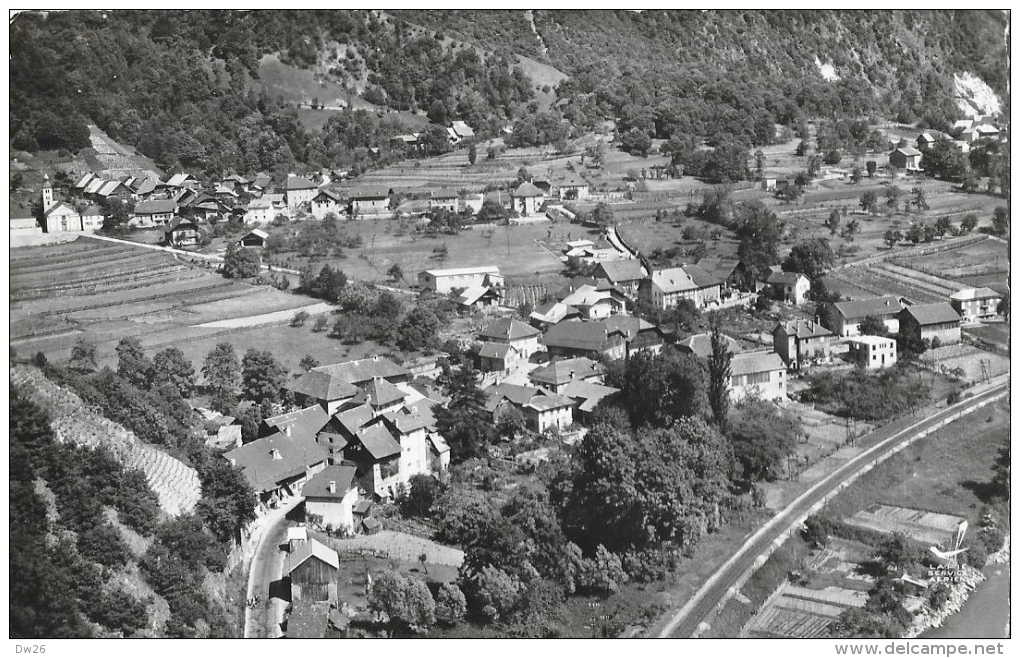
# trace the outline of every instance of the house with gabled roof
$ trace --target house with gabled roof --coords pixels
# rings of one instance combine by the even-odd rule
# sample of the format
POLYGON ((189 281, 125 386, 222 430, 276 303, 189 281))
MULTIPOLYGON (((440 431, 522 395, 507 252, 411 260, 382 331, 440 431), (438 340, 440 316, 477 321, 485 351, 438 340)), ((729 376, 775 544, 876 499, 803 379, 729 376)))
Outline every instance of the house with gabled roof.
POLYGON ((899 314, 899 335, 909 343, 931 342, 935 339, 942 346, 961 342, 961 328, 962 318, 949 302, 928 303, 904 307, 899 314))
POLYGON ((787 397, 786 382, 786 366, 780 356, 774 352, 744 352, 735 354, 731 357, 729 394, 732 401, 736 402, 749 395, 755 395, 767 401, 787 397))
POLYGON ((515 318, 509 317, 497 320, 484 327, 478 334, 479 340, 487 342, 504 344, 513 347, 525 360, 540 349, 539 343, 540 331, 515 318))
POLYGON ((639 295, 646 301, 657 308, 667 310, 676 306, 684 299, 691 300, 699 309, 719 302, 721 294, 721 281, 695 265, 684 266, 653 271, 650 276, 642 281, 639 290, 639 295))
POLYGON ((200 183, 192 174, 182 173, 173 174, 164 185, 165 188, 172 189, 176 189, 186 187, 197 187, 200 183))
POLYGON ((323 528, 330 526, 335 529, 345 528, 352 533, 355 527, 353 515, 353 509, 359 498, 359 492, 356 479, 357 469, 353 464, 335 464, 327 466, 306 482, 302 492, 305 499, 305 512, 322 517, 321 524, 323 528))
POLYGON ((165 232, 165 243, 171 246, 179 248, 198 245, 200 237, 199 228, 195 222, 187 218, 176 217, 169 224, 165 232))
POLYGON ((923 154, 918 149, 907 146, 905 147, 900 147, 892 151, 889 156, 889 165, 909 172, 921 170, 921 159, 923 154))
POLYGON ((834 337, 832 332, 816 322, 810 320, 796 319, 777 323, 772 332, 774 349, 790 369, 797 370, 810 361, 829 358, 831 353, 831 345, 834 337))
POLYGON ((252 200, 246 205, 242 221, 246 224, 253 224, 265 226, 271 223, 275 216, 277 210, 271 200, 264 197, 252 200))
POLYGON ((592 382, 575 379, 560 388, 559 394, 574 401, 574 416, 580 420, 587 421, 596 408, 604 402, 609 402, 620 394, 620 389, 592 382))
POLYGON ((581 313, 579 310, 566 305, 559 301, 553 300, 537 305, 529 316, 529 321, 535 326, 541 329, 544 329, 561 321, 571 319, 580 319, 581 313))
POLYGON ((408 370, 402 366, 383 356, 373 356, 362 359, 349 361, 337 364, 319 366, 311 370, 326 373, 337 377, 346 382, 358 386, 367 383, 377 377, 385 379, 391 383, 395 384, 407 382, 410 378, 408 370))
POLYGON ((898 315, 904 306, 900 298, 893 296, 880 297, 843 302, 833 304, 834 313, 830 313, 826 316, 835 326, 828 326, 837 336, 857 336, 860 332, 859 324, 867 317, 875 317, 882 321, 888 333, 895 334, 899 329, 899 322, 898 315))
POLYGON ((338 218, 344 209, 344 204, 342 199, 339 194, 327 189, 319 189, 315 195, 310 199, 310 210, 313 217, 318 220, 324 220, 327 215, 332 214, 338 218))
POLYGON ((639 259, 622 259, 610 261, 602 261, 596 264, 593 274, 594 279, 606 279, 614 286, 621 290, 629 297, 636 298, 639 290, 641 281, 646 278, 647 272, 639 259))
POLYGON ((483 342, 478 353, 478 367, 481 372, 496 372, 508 374, 527 361, 520 351, 510 344, 491 342, 483 342))
POLYGON ((472 286, 465 289, 452 300, 463 309, 471 309, 480 310, 486 308, 497 307, 502 297, 497 289, 486 286, 472 286))
POLYGON ((366 217, 375 217, 388 215, 390 211, 390 202, 393 192, 392 188, 363 188, 350 191, 350 202, 349 213, 352 219, 358 219, 366 217))
POLYGON ((848 349, 847 356, 848 360, 864 370, 883 369, 891 367, 897 362, 897 339, 887 336, 857 335, 846 339, 848 349))
MULTIPOLYGON (((676 342, 677 350, 683 353, 690 354, 703 359, 711 358, 712 352, 711 334, 707 333, 699 333, 687 337, 676 342)), ((726 347, 727 351, 734 354, 743 350, 737 341, 722 333, 721 337, 726 347)))
POLYGON ((1002 299, 1002 295, 993 289, 985 287, 978 288, 964 288, 950 295, 950 303, 953 307, 962 317, 964 322, 976 322, 980 320, 994 318, 998 313, 998 306, 1002 299))
POLYGON ((560 300, 566 306, 577 309, 582 317, 588 319, 599 319, 606 318, 612 315, 626 313, 626 303, 611 291, 600 291, 594 286, 585 285, 579 288, 560 300))
POLYGON ((359 405, 365 404, 372 408, 375 415, 381 415, 398 409, 402 407, 407 396, 406 392, 394 384, 381 377, 373 377, 370 381, 364 382, 360 385, 361 391, 351 399, 351 404, 359 405))
POLYGON ((285 385, 286 389, 292 391, 298 404, 303 405, 317 404, 329 415, 335 414, 345 402, 355 397, 361 392, 359 388, 336 375, 312 369, 285 385))
POLYGON ((339 573, 339 558, 335 550, 310 537, 307 541, 299 543, 285 558, 283 572, 290 582, 291 600, 322 601, 330 600, 330 590, 335 588, 339 573))
POLYGON ((588 182, 576 176, 570 176, 559 183, 558 188, 558 193, 560 201, 569 200, 581 201, 589 197, 590 191, 590 187, 588 182))
POLYGON ((455 290, 462 290, 473 287, 503 288, 504 284, 504 278, 496 266, 470 267, 446 269, 432 269, 419 272, 419 286, 440 294, 448 294, 455 290))
POLYGON ((277 432, 224 453, 224 458, 240 468, 254 491, 258 494, 262 504, 273 506, 284 498, 301 494, 301 488, 310 477, 324 468, 329 457, 328 449, 318 444, 314 436, 301 435, 289 436, 282 432, 277 432))
POLYGON ((452 213, 458 212, 458 205, 459 197, 456 191, 443 188, 431 191, 428 200, 428 209, 433 210, 442 208, 452 213))
POLYGON ((600 321, 611 335, 619 334, 623 337, 625 349, 625 357, 629 358, 638 352, 644 351, 656 354, 660 353, 665 343, 665 336, 658 326, 638 317, 623 315, 614 315, 600 321))
POLYGON ((802 273, 796 272, 772 271, 765 277, 765 282, 769 289, 769 296, 776 300, 799 305, 807 302, 807 295, 810 290, 810 281, 807 276, 802 273))
POLYGON ((136 203, 133 215, 129 221, 130 225, 146 227, 155 226, 166 226, 175 218, 178 211, 178 203, 172 200, 152 200, 136 203))
POLYGON ((573 424, 573 414, 574 402, 571 398, 555 394, 541 394, 533 396, 522 408, 527 426, 534 431, 541 433, 549 429, 563 431, 573 424))
POLYGON ((475 137, 474 130, 463 121, 457 120, 451 122, 451 127, 458 140, 458 141, 475 137))
POLYGON ((290 174, 284 184, 285 196, 288 209, 293 210, 304 204, 308 203, 317 193, 318 189, 317 185, 305 177, 293 174, 290 174))
POLYGON ((544 192, 533 184, 529 182, 524 182, 511 192, 511 209, 526 217, 538 214, 544 200, 544 192))
POLYGON ((536 369, 529 374, 529 379, 533 384, 562 395, 564 387, 573 382, 579 381, 598 384, 602 382, 602 368, 599 362, 583 357, 557 360, 545 366, 536 369))
POLYGON ((259 428, 259 436, 264 437, 279 433, 289 437, 315 437, 329 423, 330 415, 321 406, 314 405, 306 408, 263 419, 259 428))
POLYGON ((269 238, 268 233, 260 229, 256 228, 251 231, 238 240, 238 244, 244 247, 253 248, 261 248, 266 246, 266 240, 269 238))

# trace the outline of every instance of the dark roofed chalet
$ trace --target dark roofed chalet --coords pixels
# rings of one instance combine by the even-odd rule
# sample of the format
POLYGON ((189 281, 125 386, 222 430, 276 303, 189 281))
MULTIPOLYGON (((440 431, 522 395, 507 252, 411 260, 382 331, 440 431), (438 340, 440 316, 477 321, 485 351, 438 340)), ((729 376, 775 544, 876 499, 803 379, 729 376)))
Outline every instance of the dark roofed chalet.
POLYGON ((364 403, 376 408, 386 407, 401 401, 407 397, 407 393, 402 390, 395 385, 380 377, 375 377, 369 382, 363 385, 363 391, 354 397, 352 402, 357 403, 364 403))
POLYGON ((312 438, 328 424, 330 417, 323 408, 317 405, 296 411, 269 418, 263 420, 260 428, 262 434, 270 434, 277 431, 289 437, 303 438, 308 437, 312 438))
POLYGON ((318 186, 306 178, 301 176, 288 176, 285 184, 286 190, 290 191, 295 190, 301 190, 316 189, 318 186))
POLYGON ((353 465, 347 464, 334 464, 327 466, 307 481, 302 489, 302 495, 306 498, 313 498, 327 500, 342 500, 351 489, 356 486, 355 480, 358 469, 353 465))
MULTIPOLYGON (((364 451, 372 462, 379 462, 400 455, 402 450, 400 443, 396 441, 388 429, 382 424, 376 424, 360 429, 356 436, 356 441, 364 451)), ((362 451, 358 451, 358 446, 354 446, 353 454, 357 455, 362 451)))
POLYGON ((403 382, 409 380, 409 371, 385 357, 376 356, 337 364, 315 367, 313 371, 327 373, 356 386, 360 385, 377 377, 381 377, 392 383, 403 382))
POLYGON ((957 323, 961 321, 961 317, 953 307, 947 302, 939 302, 930 304, 907 306, 901 311, 902 315, 908 315, 914 319, 921 326, 938 324, 957 323))
POLYGON ((575 380, 585 380, 601 376, 601 371, 598 362, 584 357, 559 360, 530 372, 529 379, 534 383, 547 386, 554 389, 575 380))
POLYGON ((870 316, 892 316, 898 314, 903 307, 901 300, 893 295, 882 297, 835 303, 834 307, 840 316, 849 321, 858 321, 870 316))
POLYGON ((528 181, 518 186, 511 194, 512 197, 524 198, 544 196, 544 192, 536 186, 528 181))
POLYGON ((310 469, 324 463, 330 454, 326 448, 318 444, 313 436, 288 436, 282 433, 276 433, 224 453, 224 457, 240 468, 255 491, 259 493, 269 493, 299 482, 310 469))
POLYGON ((491 323, 479 332, 479 337, 492 341, 507 343, 528 338, 539 335, 541 332, 527 324, 514 318, 504 318, 491 323))

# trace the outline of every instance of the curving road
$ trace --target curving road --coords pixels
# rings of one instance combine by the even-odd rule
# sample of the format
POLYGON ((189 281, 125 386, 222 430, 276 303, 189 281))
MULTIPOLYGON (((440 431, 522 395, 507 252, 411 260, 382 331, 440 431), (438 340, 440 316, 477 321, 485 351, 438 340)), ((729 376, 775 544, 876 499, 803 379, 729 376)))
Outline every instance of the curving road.
POLYGON ((733 593, 738 589, 742 582, 788 534, 794 531, 807 516, 817 510, 829 499, 879 462, 902 449, 911 442, 976 409, 1007 393, 1009 389, 1008 375, 994 380, 980 392, 884 438, 870 448, 841 466, 807 490, 750 537, 741 547, 695 594, 690 600, 663 625, 658 623, 648 634, 657 637, 695 637, 702 622, 733 593))

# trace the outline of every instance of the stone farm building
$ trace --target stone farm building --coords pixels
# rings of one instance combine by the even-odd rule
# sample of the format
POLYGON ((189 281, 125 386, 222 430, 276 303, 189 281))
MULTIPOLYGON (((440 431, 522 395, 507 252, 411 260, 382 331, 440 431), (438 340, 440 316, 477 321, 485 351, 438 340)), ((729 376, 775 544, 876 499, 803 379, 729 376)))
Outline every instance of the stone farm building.
POLYGON ((594 279, 605 279, 618 288, 631 298, 637 298, 641 282, 648 274, 639 259, 622 259, 611 261, 602 261, 596 265, 593 274, 594 279))
POLYGON ((642 281, 640 287, 640 296, 647 302, 659 309, 666 310, 676 307, 684 298, 690 300, 700 309, 719 302, 721 291, 720 280, 696 266, 689 265, 680 267, 653 271, 650 276, 642 281))
POLYGON ((522 216, 529 216, 538 214, 539 210, 542 205, 544 198, 544 192, 533 184, 529 182, 524 182, 511 193, 511 198, 512 210, 517 212, 522 216))
POLYGON ((178 208, 178 204, 172 200, 154 200, 150 201, 146 201, 136 204, 130 224, 143 227, 160 226, 164 226, 172 222, 176 215, 178 208))
POLYGON ((285 185, 285 196, 288 209, 293 210, 304 204, 310 202, 317 193, 317 186, 312 182, 306 178, 293 174, 288 176, 285 185))
POLYGON ((377 217, 388 215, 390 208, 390 198, 392 193, 390 189, 378 188, 380 189, 362 189, 351 192, 350 199, 349 213, 352 218, 377 217))
POLYGON ((942 345, 954 344, 961 342, 961 326, 962 318, 949 302, 940 302, 931 304, 917 305, 905 307, 899 314, 899 335, 905 338, 916 342, 937 340, 942 345))
POLYGON ((889 333, 896 334, 899 329, 899 321, 898 316, 903 307, 901 300, 893 295, 875 298, 835 303, 834 312, 829 316, 834 325, 827 327, 837 335, 844 337, 858 335, 860 331, 860 323, 868 317, 875 317, 881 320, 889 333))
POLYGON ((778 271, 770 273, 764 281, 769 288, 770 295, 773 299, 798 305, 803 304, 807 299, 807 294, 810 290, 810 281, 803 273, 778 271))

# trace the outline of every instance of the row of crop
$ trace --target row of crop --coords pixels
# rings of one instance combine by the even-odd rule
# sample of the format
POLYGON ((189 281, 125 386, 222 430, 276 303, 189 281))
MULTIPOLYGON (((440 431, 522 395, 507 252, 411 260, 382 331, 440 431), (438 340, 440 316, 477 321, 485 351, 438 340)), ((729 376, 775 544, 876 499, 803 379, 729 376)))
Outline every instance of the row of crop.
POLYGON ((919 287, 911 282, 894 276, 890 273, 879 270, 868 269, 862 276, 863 281, 880 290, 882 295, 893 295, 905 297, 915 303, 927 303, 947 300, 946 296, 928 289, 919 287))
POLYGON ((152 280, 161 280, 184 281, 201 277, 197 275, 169 278, 174 275, 186 272, 185 268, 178 264, 168 264, 157 269, 143 268, 120 271, 86 280, 67 282, 45 286, 18 289, 12 285, 12 300, 21 301, 44 299, 59 296, 91 296, 135 289, 141 284, 152 285, 152 280))
POLYGON ((109 267, 121 267, 132 262, 139 262, 153 264, 159 264, 172 259, 149 252, 135 250, 107 255, 101 258, 74 260, 51 266, 47 264, 42 267, 15 268, 13 273, 24 277, 28 277, 48 274, 53 278, 66 279, 81 278, 97 271, 105 271, 109 267))
POLYGON ((71 258, 77 255, 87 254, 100 251, 106 251, 124 249, 122 245, 117 245, 82 237, 72 241, 53 244, 22 248, 11 251, 10 263, 31 262, 37 262, 42 260, 55 261, 65 258, 71 258))
POLYGON ((92 266, 141 256, 147 253, 136 249, 114 245, 107 249, 92 249, 86 252, 80 252, 64 255, 58 258, 39 258, 20 264, 12 263, 12 272, 21 275, 43 272, 52 272, 75 268, 81 266, 92 266))
POLYGON ((874 271, 884 276, 887 275, 920 288, 927 289, 934 293, 948 296, 961 289, 960 285, 946 279, 903 267, 887 262, 880 261, 868 266, 874 271))
POLYGON ((183 270, 186 266, 173 260, 156 260, 137 257, 82 267, 70 272, 57 271, 44 278, 37 274, 24 276, 19 273, 12 274, 12 286, 28 290, 37 290, 58 289, 64 286, 75 287, 99 282, 114 281, 121 277, 150 272, 175 271, 183 270))
POLYGON ((159 291, 153 291, 154 286, 146 288, 146 293, 142 296, 82 305, 74 307, 43 311, 44 314, 71 313, 98 309, 155 300, 165 300, 169 297, 175 297, 183 293, 188 293, 203 290, 210 290, 232 286, 232 282, 226 281, 208 283, 185 290, 181 290, 179 283, 169 284, 165 286, 159 286, 159 291))

